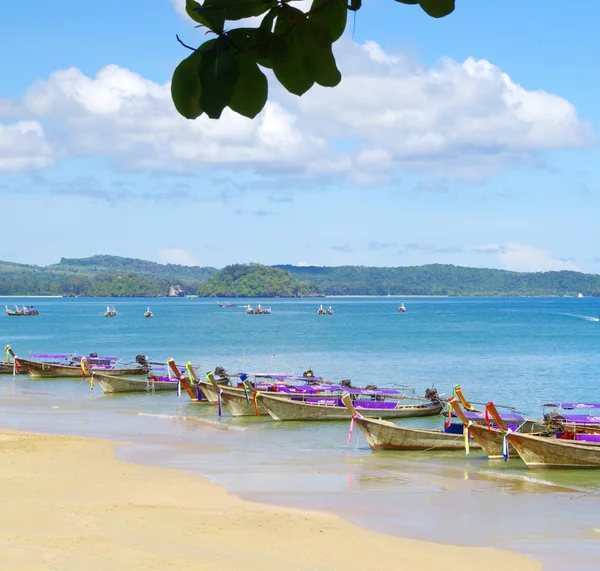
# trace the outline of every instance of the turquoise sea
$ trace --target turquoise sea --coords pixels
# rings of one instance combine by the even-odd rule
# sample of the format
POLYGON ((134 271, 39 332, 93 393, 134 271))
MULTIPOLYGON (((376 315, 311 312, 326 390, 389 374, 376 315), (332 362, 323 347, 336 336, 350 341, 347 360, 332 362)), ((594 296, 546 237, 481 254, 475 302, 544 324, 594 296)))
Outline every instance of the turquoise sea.
MULTIPOLYGON (((567 569, 590 570, 600 568, 600 471, 528 471, 520 461, 489 461, 478 453, 372 452, 357 429, 347 445, 349 423, 278 423, 266 418, 219 418, 215 407, 172 394, 107 396, 80 380, 36 380, 2 375, 0 379, 0 425, 6 428, 113 439, 136 444, 118 449, 119 457, 143 463, 180 468, 200 473, 249 500, 334 512, 364 527, 391 534, 445 543, 490 546, 521 551, 544 561, 544 570, 567 569)), ((357 298, 316 300, 250 300, 272 308, 272 315, 246 315, 241 299, 238 308, 220 308, 213 299, 0 299, 1 304, 28 303, 38 307, 40 316, 20 319, 0 315, 0 344, 10 344, 19 357, 34 353, 65 353, 121 355, 129 362, 142 353, 159 362, 171 357, 180 363, 190 360, 206 371, 220 365, 231 371, 268 371, 300 374, 308 368, 331 380, 351 379, 354 384, 410 385, 420 393, 432 385, 448 397, 458 382, 470 401, 515 406, 523 413, 539 418, 544 402, 584 400, 600 402, 600 298, 357 298), (108 320, 102 315, 107 305, 117 305, 118 317, 108 320), (333 316, 317 316, 318 304, 333 305, 333 316), (148 304, 156 316, 152 320, 142 318, 148 304), (405 314, 396 312, 401 301, 408 307, 405 314)), ((441 427, 442 417, 407 421, 415 425, 441 427)))

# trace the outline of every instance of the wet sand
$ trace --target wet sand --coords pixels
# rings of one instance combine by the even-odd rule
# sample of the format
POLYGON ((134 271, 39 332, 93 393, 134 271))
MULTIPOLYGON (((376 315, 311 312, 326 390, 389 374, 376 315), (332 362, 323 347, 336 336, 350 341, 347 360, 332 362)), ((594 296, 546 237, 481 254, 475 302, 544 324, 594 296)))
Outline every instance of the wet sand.
POLYGON ((542 564, 517 553, 487 548, 459 547, 389 536, 364 530, 336 516, 253 503, 231 495, 224 489, 199 476, 181 471, 140 465, 116 459, 114 451, 119 443, 72 437, 44 435, 0 430, 0 558, 3 570, 78 570, 130 569, 259 570, 282 569, 315 571, 328 570, 435 570, 540 571, 542 564))

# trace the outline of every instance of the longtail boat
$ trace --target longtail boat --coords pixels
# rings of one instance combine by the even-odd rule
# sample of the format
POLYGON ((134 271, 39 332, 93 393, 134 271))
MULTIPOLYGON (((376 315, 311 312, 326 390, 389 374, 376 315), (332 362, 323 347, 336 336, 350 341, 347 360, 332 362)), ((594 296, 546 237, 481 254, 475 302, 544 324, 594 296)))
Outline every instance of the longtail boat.
POLYGON ((545 425, 526 420, 522 415, 514 413, 499 413, 493 402, 487 403, 485 412, 475 411, 464 398, 460 399, 464 405, 466 404, 467 411, 463 411, 455 395, 448 402, 449 417, 453 410, 462 422, 468 438, 472 436, 485 453, 489 459, 508 459, 510 453, 516 453, 515 449, 507 442, 506 435, 508 431, 535 431, 540 432, 545 430, 545 425))
MULTIPOLYGON (((356 422, 372 450, 403 450, 440 451, 459 450, 464 449, 465 441, 462 424, 453 424, 453 431, 415 428, 397 425, 389 421, 365 417, 354 407, 350 394, 346 393, 342 396, 342 401, 346 407, 352 420, 348 442, 350 442, 354 425, 356 422)), ((475 442, 472 447, 476 450, 480 446, 475 442)))
MULTIPOLYGON (((84 357, 61 354, 31 354, 32 359, 24 359, 20 357, 15 357, 20 370, 34 378, 42 377, 46 378, 57 377, 73 377, 86 376, 81 362, 84 357)), ((108 373, 114 376, 127 376, 148 375, 150 368, 147 360, 143 355, 136 357, 136 365, 129 365, 119 366, 120 357, 99 357, 95 355, 85 358, 91 370, 97 370, 108 373)))
MULTIPOLYGON (((303 375, 292 375, 273 373, 238 373, 230 374, 222 367, 216 367, 214 373, 206 372, 206 380, 198 380, 196 386, 196 390, 200 395, 201 399, 193 398, 193 400, 206 400, 212 404, 218 405, 220 397, 213 381, 220 387, 238 388, 240 393, 244 393, 244 384, 250 382, 247 378, 254 378, 252 385, 258 390, 265 390, 269 389, 277 391, 279 387, 289 386, 294 383, 303 383, 307 385, 317 383, 332 384, 319 377, 314 376, 310 370, 306 371, 303 375), (239 378, 240 382, 235 386, 231 384, 232 379, 239 378)), ((254 415, 255 411, 250 414, 254 415)))
POLYGON ((137 379, 111 375, 96 370, 92 370, 90 380, 91 388, 96 381, 105 393, 153 392, 158 391, 177 391, 179 380, 167 376, 155 375, 150 375, 145 379, 137 379))
MULTIPOLYGON (((600 422, 600 418, 587 415, 544 415, 544 420, 537 421, 528 420, 521 416, 513 413, 506 414, 498 412, 493 402, 487 403, 485 412, 463 411, 457 401, 455 396, 448 403, 449 412, 453 409, 466 427, 469 435, 473 436, 490 459, 502 458, 507 461, 511 454, 518 452, 513 445, 509 435, 514 433, 537 436, 550 439, 567 434, 583 441, 596 440, 595 436, 586 435, 598 433, 598 428, 594 423, 600 422), (572 432, 564 427, 571 426, 572 432), (572 421, 579 420, 579 425, 572 421)), ((566 405, 566 408, 592 408, 596 406, 584 403, 566 405)), ((469 404, 463 397, 462 402, 469 409, 469 404)), ((546 406, 561 407, 556 404, 547 404, 546 406)), ((600 442, 600 434, 597 441, 600 442)))
POLYGON ((207 379, 212 385, 213 392, 217 397, 217 406, 221 400, 229 410, 233 416, 268 416, 268 411, 257 398, 258 392, 267 392, 289 398, 294 395, 315 394, 326 391, 336 391, 340 393, 345 389, 341 386, 313 384, 323 380, 313 376, 301 376, 281 374, 262 373, 238 374, 231 376, 239 376, 241 383, 236 387, 224 385, 218 385, 212 373, 207 371, 207 379), (262 379, 262 382, 251 383, 248 376, 252 376, 256 379, 262 379))
POLYGON ((576 440, 563 439, 557 435, 545 437, 527 434, 509 433, 507 437, 529 469, 564 468, 600 468, 600 434, 573 434, 576 440))
MULTIPOLYGON (((321 394, 316 395, 306 394, 285 397, 265 392, 257 392, 258 402, 263 405, 273 419, 285 421, 292 420, 347 420, 352 416, 347 408, 342 402, 340 393, 327 395, 321 394)), ((437 398, 428 399, 405 395, 393 389, 351 389, 352 393, 353 405, 363 416, 385 418, 403 418, 440 415, 444 408, 444 404, 437 398), (416 404, 405 404, 404 400, 417 401, 416 404)))

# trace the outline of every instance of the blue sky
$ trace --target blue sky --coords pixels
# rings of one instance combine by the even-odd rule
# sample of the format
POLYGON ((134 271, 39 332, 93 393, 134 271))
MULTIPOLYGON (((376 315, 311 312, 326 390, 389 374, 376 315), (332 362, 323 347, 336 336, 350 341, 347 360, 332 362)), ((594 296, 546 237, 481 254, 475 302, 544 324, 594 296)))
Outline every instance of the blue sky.
POLYGON ((55 263, 59 258, 111 254, 166 262, 220 266, 235 262, 294 263, 321 265, 416 265, 433 262, 528 271, 571 269, 600 273, 596 212, 600 211, 598 133, 600 124, 598 67, 600 3, 580 3, 566 9, 564 1, 549 0, 541 11, 534 2, 457 0, 457 11, 443 20, 430 19, 417 7, 386 0, 366 0, 335 51, 344 79, 335 89, 314 88, 301 99, 283 92, 270 77, 270 103, 253 122, 226 112, 219 122, 202 118, 192 123, 177 116, 168 97, 168 83, 174 67, 187 53, 174 39, 177 32, 188 44, 200 43, 204 37, 182 16, 182 0, 156 0, 140 5, 114 0, 97 3, 32 1, 7 4, 0 26, 0 191, 4 213, 0 236, 0 259, 33 264, 55 263))

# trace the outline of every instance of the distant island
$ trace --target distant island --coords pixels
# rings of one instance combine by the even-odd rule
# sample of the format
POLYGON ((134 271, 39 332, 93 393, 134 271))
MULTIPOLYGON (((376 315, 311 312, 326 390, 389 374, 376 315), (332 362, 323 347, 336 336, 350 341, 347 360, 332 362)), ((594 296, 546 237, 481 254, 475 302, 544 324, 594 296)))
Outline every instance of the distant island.
POLYGON ((0 295, 53 295, 87 297, 154 297, 196 295, 202 297, 311 297, 331 295, 430 295, 465 296, 600 296, 600 275, 569 271, 556 271, 529 273, 438 264, 418 266, 391 267, 343 266, 336 267, 246 264, 235 264, 222 268, 161 264, 143 260, 105 255, 99 255, 86 258, 61 258, 59 263, 41 267, 0 261, 0 295))

